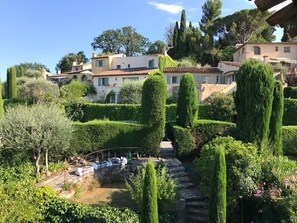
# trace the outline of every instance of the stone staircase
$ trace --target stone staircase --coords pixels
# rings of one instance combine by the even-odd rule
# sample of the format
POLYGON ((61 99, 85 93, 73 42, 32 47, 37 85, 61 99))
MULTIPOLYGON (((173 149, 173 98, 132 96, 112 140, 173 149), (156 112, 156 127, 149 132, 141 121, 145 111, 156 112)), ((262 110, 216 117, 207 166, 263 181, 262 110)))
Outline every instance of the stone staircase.
POLYGON ((177 181, 181 197, 181 200, 185 201, 185 212, 184 223, 206 223, 208 219, 208 198, 202 194, 196 186, 191 182, 191 178, 189 176, 186 172, 182 162, 175 158, 169 158, 168 155, 164 161, 166 166, 168 170, 171 177, 177 181))

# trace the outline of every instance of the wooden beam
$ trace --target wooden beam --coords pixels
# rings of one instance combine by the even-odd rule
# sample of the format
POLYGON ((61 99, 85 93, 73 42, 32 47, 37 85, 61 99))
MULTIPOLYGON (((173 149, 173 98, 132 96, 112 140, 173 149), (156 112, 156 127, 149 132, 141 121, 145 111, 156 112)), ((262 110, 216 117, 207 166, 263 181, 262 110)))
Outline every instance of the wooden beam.
POLYGON ((289 19, 289 18, 293 18, 293 17, 297 16, 297 5, 294 5, 293 2, 282 9, 276 12, 271 16, 267 19, 267 22, 272 26, 274 26, 278 24, 282 26, 282 25, 286 25, 289 19))
POLYGON ((254 1, 256 5, 260 11, 265 11, 287 0, 256 0, 254 1))
POLYGON ((293 0, 293 4, 296 5, 297 5, 297 0, 293 0))

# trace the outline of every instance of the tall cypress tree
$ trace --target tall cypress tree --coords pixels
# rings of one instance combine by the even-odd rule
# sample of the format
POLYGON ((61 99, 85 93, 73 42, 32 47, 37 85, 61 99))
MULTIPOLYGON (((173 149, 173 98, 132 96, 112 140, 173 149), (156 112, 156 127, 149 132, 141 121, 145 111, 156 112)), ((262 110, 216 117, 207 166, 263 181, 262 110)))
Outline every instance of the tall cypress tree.
POLYGON ((25 72, 23 67, 20 67, 19 73, 19 77, 24 77, 25 76, 25 72))
POLYGON ((10 97, 8 98, 15 98, 17 95, 17 90, 16 75, 16 69, 15 67, 11 67, 10 70, 10 79, 9 94, 10 97))
POLYGON ((179 94, 179 96, 177 102, 177 122, 181 127, 193 126, 194 122, 198 115, 198 95, 197 90, 194 79, 192 74, 188 73, 184 74, 180 83, 179 94))
POLYGON ((163 75, 157 72, 153 74, 155 75, 150 75, 145 81, 143 85, 142 98, 141 106, 142 118, 142 123, 146 125, 146 130, 144 138, 142 140, 142 150, 144 154, 155 156, 160 152, 160 144, 163 137, 163 133, 165 125, 166 101, 166 84, 163 75))
POLYGON ((283 35, 281 39, 281 42, 286 42, 291 40, 291 37, 289 33, 288 32, 288 28, 289 28, 287 24, 285 27, 284 25, 283 31, 283 35))
POLYGON ((283 155, 282 144, 282 123, 284 107, 284 102, 283 87, 281 82, 280 81, 276 81, 275 80, 273 97, 272 110, 270 121, 270 128, 269 139, 272 146, 274 155, 283 155))
POLYGON ((177 56, 178 50, 178 40, 179 26, 177 21, 176 21, 173 34, 173 45, 174 49, 173 47, 174 53, 174 58, 178 57, 177 56))
POLYGON ((154 165, 151 161, 146 164, 146 169, 144 181, 143 192, 142 210, 141 213, 141 222, 144 223, 158 223, 158 212, 157 193, 156 174, 154 165))
POLYGON ((0 118, 2 118, 4 114, 3 100, 2 95, 2 83, 0 80, 0 118))
POLYGON ((6 98, 9 99, 10 97, 10 89, 11 81, 10 68, 7 68, 7 72, 6 85, 6 90, 5 88, 6 92, 5 90, 6 94, 6 98))
POLYGON ((226 221, 226 209, 227 205, 226 198, 226 165, 224 149, 221 145, 215 150, 215 157, 212 171, 211 186, 210 190, 209 213, 209 222, 218 223, 225 223, 226 221))
POLYGON ((267 148, 269 133, 269 125, 272 107, 274 84, 273 70, 271 66, 258 60, 246 60, 241 66, 236 75, 237 89, 235 98, 235 102, 237 113, 237 127, 241 136, 243 141, 248 142, 256 143, 263 149, 267 148))
POLYGON ((186 21, 186 14, 184 9, 182 12, 180 24, 180 28, 178 32, 178 40, 177 47, 178 51, 177 52, 177 56, 178 58, 182 58, 185 57, 186 53, 186 36, 187 32, 186 21))

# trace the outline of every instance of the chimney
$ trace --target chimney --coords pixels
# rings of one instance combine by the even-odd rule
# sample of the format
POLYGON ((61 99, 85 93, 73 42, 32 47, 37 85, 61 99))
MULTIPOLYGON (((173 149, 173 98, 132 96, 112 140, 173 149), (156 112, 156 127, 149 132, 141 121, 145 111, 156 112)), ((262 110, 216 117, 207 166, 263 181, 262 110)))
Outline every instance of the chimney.
POLYGON ((97 57, 97 56, 96 52, 93 52, 92 55, 92 57, 97 57))

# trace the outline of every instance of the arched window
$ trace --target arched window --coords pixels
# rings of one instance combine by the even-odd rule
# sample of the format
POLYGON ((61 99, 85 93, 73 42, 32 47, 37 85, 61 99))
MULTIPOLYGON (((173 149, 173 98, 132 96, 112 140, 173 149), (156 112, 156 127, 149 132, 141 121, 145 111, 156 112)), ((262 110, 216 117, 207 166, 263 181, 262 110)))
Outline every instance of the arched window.
POLYGON ((75 74, 72 79, 77 80, 78 78, 75 74))
POLYGON ((254 46, 254 55, 261 55, 261 51, 260 47, 256 46, 254 46))
POLYGON ((82 79, 83 82, 86 82, 87 80, 87 76, 85 75, 83 75, 81 79, 82 79))

